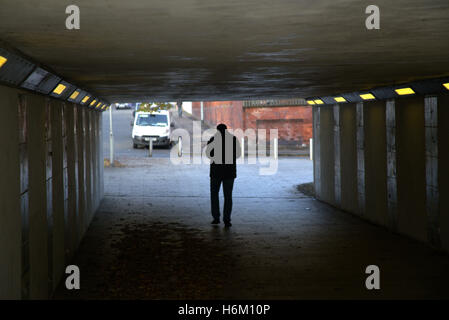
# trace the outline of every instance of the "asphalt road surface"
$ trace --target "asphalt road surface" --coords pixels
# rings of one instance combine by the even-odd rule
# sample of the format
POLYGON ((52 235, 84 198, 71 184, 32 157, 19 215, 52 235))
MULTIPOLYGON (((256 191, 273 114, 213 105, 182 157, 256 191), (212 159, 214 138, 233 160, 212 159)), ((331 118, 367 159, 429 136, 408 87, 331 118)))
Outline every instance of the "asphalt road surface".
MULTIPOLYGON (((132 128, 131 123, 133 120, 133 109, 125 109, 117 110, 112 107, 112 118, 114 141, 114 155, 115 159, 126 158, 133 158, 148 157, 148 147, 140 149, 133 149, 133 144, 131 135, 132 133, 132 128)), ((103 148, 104 158, 110 158, 110 130, 109 111, 102 112, 103 120, 103 148)), ((170 149, 163 147, 154 147, 153 152, 153 157, 160 158, 168 158, 170 153, 170 149)))

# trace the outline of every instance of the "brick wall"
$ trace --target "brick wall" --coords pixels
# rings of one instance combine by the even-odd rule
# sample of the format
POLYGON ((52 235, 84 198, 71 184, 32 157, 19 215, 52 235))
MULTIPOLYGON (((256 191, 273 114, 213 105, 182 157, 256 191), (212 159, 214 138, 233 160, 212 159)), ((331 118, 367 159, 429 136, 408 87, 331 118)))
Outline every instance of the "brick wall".
MULTIPOLYGON (((228 127, 232 129, 239 128, 243 128, 244 125, 243 120, 243 101, 208 101, 203 103, 204 121, 209 124, 214 125, 221 123, 225 123, 228 127)), ((200 119, 201 115, 201 102, 192 102, 192 113, 196 118, 200 119)))
POLYGON ((309 139, 312 138, 312 108, 308 106, 285 106, 281 107, 254 107, 244 108, 244 121, 246 128, 261 129, 278 129, 279 145, 284 144, 301 145, 302 143, 309 144, 309 139))
MULTIPOLYGON (((312 108, 308 106, 273 106, 272 104, 269 106, 243 107, 244 101, 211 101, 203 103, 204 121, 211 125, 215 125, 219 123, 224 123, 231 129, 241 128, 245 130, 249 128, 257 130, 258 129, 278 129, 279 141, 279 145, 294 145, 309 144, 309 139, 312 138, 312 108)), ((192 102, 192 113, 196 118, 200 119, 201 115, 201 102, 192 102)))

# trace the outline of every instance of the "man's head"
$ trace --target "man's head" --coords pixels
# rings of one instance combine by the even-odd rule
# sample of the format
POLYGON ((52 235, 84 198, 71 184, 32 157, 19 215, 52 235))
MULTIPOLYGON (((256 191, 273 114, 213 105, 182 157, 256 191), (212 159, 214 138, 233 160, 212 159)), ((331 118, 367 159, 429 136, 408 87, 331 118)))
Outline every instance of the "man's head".
POLYGON ((224 134, 227 128, 228 127, 224 124, 222 123, 218 125, 217 125, 216 129, 223 134, 224 134))

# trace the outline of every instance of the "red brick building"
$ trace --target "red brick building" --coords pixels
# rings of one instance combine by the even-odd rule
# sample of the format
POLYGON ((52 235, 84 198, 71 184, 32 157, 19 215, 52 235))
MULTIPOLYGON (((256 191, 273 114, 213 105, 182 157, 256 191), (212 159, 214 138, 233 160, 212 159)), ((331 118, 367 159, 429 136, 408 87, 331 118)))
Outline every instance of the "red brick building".
MULTIPOLYGON (((244 130, 249 129, 278 129, 279 141, 279 145, 285 145, 300 146, 303 144, 309 145, 309 139, 312 138, 312 108, 306 105, 305 101, 301 99, 291 99, 289 100, 264 100, 242 101, 213 101, 203 102, 203 118, 206 123, 211 125, 215 125, 219 123, 225 123, 229 128, 234 129, 240 128, 244 130)), ((199 119, 201 118, 201 102, 192 102, 192 109, 193 116, 199 119)))

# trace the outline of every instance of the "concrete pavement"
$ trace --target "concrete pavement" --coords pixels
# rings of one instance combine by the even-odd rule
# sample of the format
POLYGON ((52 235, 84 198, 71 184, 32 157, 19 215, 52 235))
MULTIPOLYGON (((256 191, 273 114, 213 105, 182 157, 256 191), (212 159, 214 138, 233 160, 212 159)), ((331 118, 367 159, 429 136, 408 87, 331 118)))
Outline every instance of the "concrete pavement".
POLYGON ((296 184, 312 181, 312 164, 310 160, 287 158, 280 160, 278 174, 271 176, 259 176, 257 165, 240 165, 234 191, 233 228, 228 230, 210 225, 208 165, 172 165, 169 160, 160 158, 146 159, 128 158, 123 168, 105 168, 105 198, 82 244, 74 263, 81 268, 82 290, 69 292, 61 286, 54 298, 119 299, 298 299, 419 298, 449 298, 449 257, 421 243, 395 234, 317 201, 298 192, 296 184), (373 264, 379 266, 381 271, 381 290, 368 291, 365 287, 365 267, 373 264))

